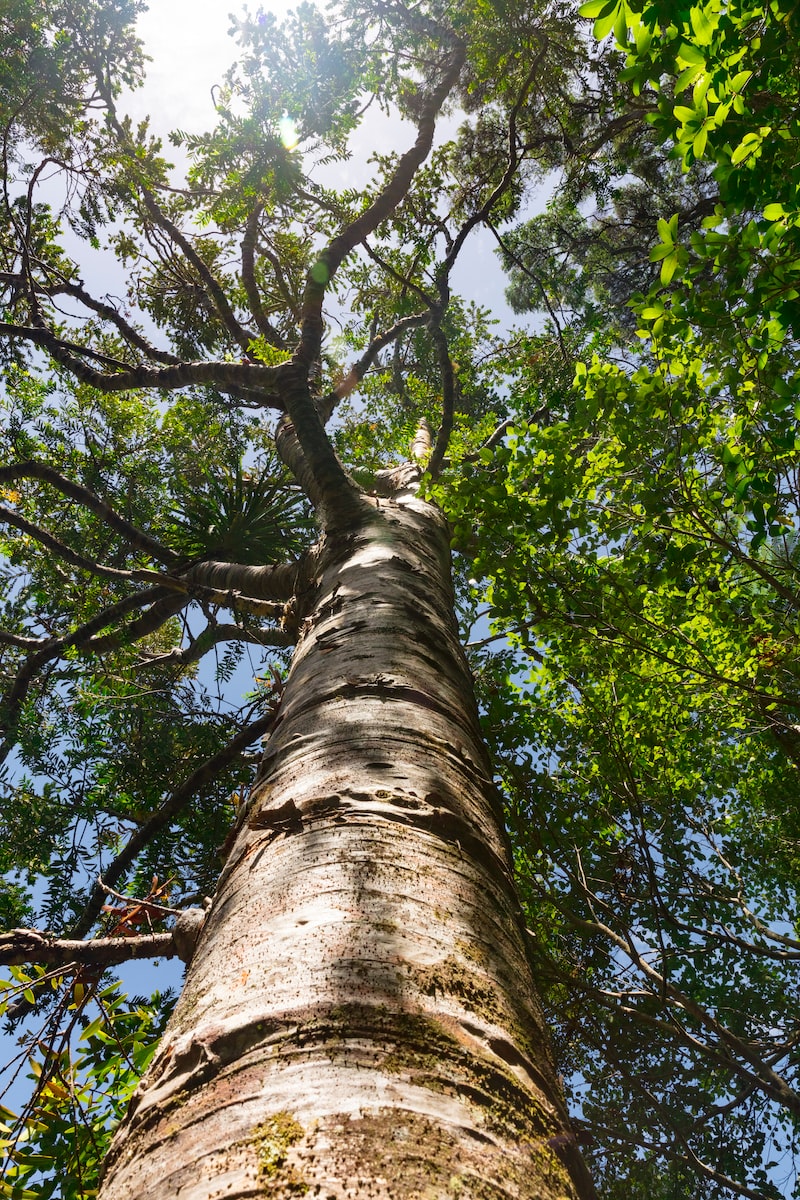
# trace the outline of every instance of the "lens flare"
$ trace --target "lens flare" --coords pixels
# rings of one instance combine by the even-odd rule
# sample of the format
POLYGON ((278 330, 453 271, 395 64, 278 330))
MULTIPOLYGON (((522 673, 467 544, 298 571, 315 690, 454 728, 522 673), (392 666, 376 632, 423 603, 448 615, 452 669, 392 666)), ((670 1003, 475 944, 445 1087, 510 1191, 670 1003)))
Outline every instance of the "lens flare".
POLYGON ((278 130, 280 139, 285 148, 289 150, 294 149, 297 145, 299 141, 299 136, 297 126, 293 118, 284 112, 278 123, 278 130))

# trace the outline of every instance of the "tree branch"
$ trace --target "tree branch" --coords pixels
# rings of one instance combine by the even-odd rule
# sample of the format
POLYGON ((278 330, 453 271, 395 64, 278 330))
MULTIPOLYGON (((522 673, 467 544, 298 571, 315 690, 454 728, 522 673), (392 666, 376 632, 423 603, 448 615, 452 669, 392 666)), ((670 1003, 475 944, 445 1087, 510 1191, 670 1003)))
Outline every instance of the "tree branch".
POLYGON ((156 812, 136 830, 116 858, 103 869, 103 887, 99 882, 95 885, 83 910, 69 932, 70 938, 85 938, 100 914, 107 891, 106 885, 114 886, 122 879, 142 851, 188 804, 200 789, 237 758, 254 742, 268 732, 274 722, 276 714, 272 711, 252 722, 237 734, 227 745, 196 768, 189 776, 162 804, 156 812))
POLYGON ((245 232, 241 244, 241 278, 250 307, 260 333, 269 344, 277 348, 284 348, 284 341, 271 323, 264 309, 255 274, 255 255, 258 233, 259 221, 264 208, 264 204, 257 204, 248 217, 245 232))
POLYGON ((171 617, 177 615, 190 601, 191 593, 188 588, 176 594, 173 592, 164 596, 153 603, 148 611, 122 628, 110 634, 91 637, 78 647, 88 653, 99 655, 130 645, 156 631, 171 617))
POLYGON ((453 32, 439 27, 438 36, 451 44, 443 66, 440 81, 423 104, 418 121, 418 134, 414 144, 399 160, 393 174, 383 189, 364 212, 341 231, 321 254, 309 273, 303 303, 303 315, 300 344, 294 360, 308 370, 318 357, 322 335, 322 303, 328 285, 346 256, 384 221, 392 213, 405 197, 419 167, 429 154, 433 141, 436 117, 456 82, 465 60, 465 47, 453 32))
POLYGON ((631 934, 621 935, 598 919, 588 921, 560 908, 571 924, 578 928, 601 933, 628 957, 630 961, 655 987, 669 1008, 681 1010, 698 1022, 699 1026, 711 1033, 734 1055, 745 1061, 749 1065, 743 1072, 741 1063, 732 1056, 730 1067, 748 1080, 756 1076, 763 1092, 792 1113, 800 1114, 800 1095, 779 1075, 768 1066, 753 1046, 733 1033, 700 1004, 670 982, 650 965, 639 951, 631 934))
POLYGON ((109 567, 84 557, 38 526, 30 522, 5 505, 0 504, 0 524, 4 523, 18 529, 41 544, 63 561, 94 576, 120 581, 144 582, 163 585, 169 587, 172 581, 158 572, 145 569, 136 569, 128 570, 109 567))
POLYGON ((137 665, 137 670, 145 670, 155 667, 174 666, 183 667, 199 660, 215 645, 229 641, 241 641, 262 646, 285 647, 293 644, 293 639, 287 631, 277 628, 263 627, 253 630, 238 625, 224 624, 210 624, 184 648, 161 654, 153 653, 144 653, 141 660, 137 665))
POLYGON ((446 337, 441 329, 440 318, 431 322, 431 333, 437 349, 442 387, 442 416, 435 443, 427 468, 428 472, 434 480, 439 476, 448 446, 453 427, 457 386, 446 337))
POLYGON ((345 257, 391 214, 405 197, 418 169, 429 153, 433 142, 436 117, 459 76, 465 57, 464 44, 451 32, 437 26, 440 38, 451 46, 443 64, 439 82, 422 106, 415 143, 401 158, 386 185, 365 211, 342 230, 323 251, 308 274, 303 300, 300 342, 293 356, 294 375, 284 394, 286 407, 309 465, 316 478, 327 512, 320 514, 324 523, 334 511, 336 520, 354 522, 360 514, 360 491, 344 470, 326 436, 309 389, 308 380, 320 353, 323 331, 322 305, 328 286, 345 257))
MULTIPOLYGON (((531 65, 509 116, 508 137, 508 156, 506 168, 501 179, 482 206, 465 222, 456 235, 446 257, 436 273, 440 289, 447 286, 446 282, 467 237, 474 227, 486 221, 495 205, 508 189, 516 174, 519 164, 519 150, 517 144, 517 118, 533 83, 547 48, 547 39, 540 49, 531 65)), ((443 293, 442 299, 446 304, 446 297, 443 293)))
POLYGON ((324 422, 329 419, 337 404, 356 388, 382 349, 395 342, 411 329, 423 326, 431 319, 428 311, 403 318, 377 337, 373 338, 364 354, 352 364, 347 373, 337 385, 317 404, 324 422))
POLYGON ((0 334, 41 346, 61 365, 80 381, 108 393, 147 388, 172 390, 195 384, 207 384, 251 391, 259 390, 262 407, 270 407, 282 411, 283 407, 280 391, 282 380, 287 377, 286 363, 271 367, 262 364, 210 361, 182 362, 162 367, 132 366, 97 354, 86 347, 61 339, 48 328, 0 323, 0 334), (118 368, 115 373, 105 373, 88 366, 79 355, 103 361, 118 368))
POLYGON ((172 931, 142 935, 99 938, 89 941, 57 938, 49 932, 21 928, 0 934, 0 965, 17 965, 36 963, 47 965, 96 965, 105 967, 136 959, 178 956, 172 931))
POLYGON ((232 589, 262 600, 287 601, 294 595, 298 574, 302 569, 304 556, 291 562, 258 566, 209 560, 194 564, 182 574, 181 578, 188 585, 199 585, 205 588, 227 590, 232 589))
POLYGON ((179 556, 173 551, 123 518, 104 500, 88 489, 66 478, 46 464, 31 460, 0 467, 0 484, 12 482, 24 478, 38 479, 49 484, 99 517, 116 532, 122 535, 132 547, 149 554, 157 560, 166 564, 175 564, 179 556))
POLYGON ((232 338, 245 354, 256 335, 251 331, 246 330, 238 321, 230 305, 223 289, 199 254, 195 250, 188 239, 166 215, 159 205, 152 192, 145 184, 140 183, 140 192, 146 209, 151 218, 167 235, 171 242, 181 250, 201 279, 223 324, 232 338))
MULTIPOLYGON (((66 295, 78 300, 88 309, 113 325, 126 341, 154 361, 166 364, 174 364, 180 361, 178 357, 168 352, 159 350, 154 346, 112 305, 97 299, 87 292, 81 284, 75 283, 51 268, 48 264, 37 260, 37 265, 44 271, 51 275, 55 274, 58 282, 50 284, 38 283, 34 285, 37 295, 45 296, 51 299, 60 295, 66 295)), ((0 282, 8 285, 13 288, 24 283, 24 275, 5 271, 0 273, 0 282)))
MULTIPOLYGON (((0 746, 0 762, 4 761, 11 748, 9 737, 14 729, 31 683, 37 672, 47 663, 61 656, 65 650, 73 647, 80 649, 91 647, 92 641, 98 631, 134 610, 148 603, 168 600, 175 605, 175 596, 165 596, 165 589, 157 587, 135 593, 108 607, 75 630, 59 637, 47 639, 35 652, 28 656, 20 668, 2 703, 3 725, 3 740, 0 746)), ((188 598, 180 597, 180 608, 186 603, 188 598)))

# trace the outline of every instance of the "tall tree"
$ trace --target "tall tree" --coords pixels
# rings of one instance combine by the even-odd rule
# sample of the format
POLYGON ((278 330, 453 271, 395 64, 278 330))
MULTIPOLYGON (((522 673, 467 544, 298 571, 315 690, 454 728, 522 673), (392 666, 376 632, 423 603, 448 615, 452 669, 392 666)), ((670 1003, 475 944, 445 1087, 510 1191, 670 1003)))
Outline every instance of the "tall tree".
POLYGON ((243 56, 216 97, 218 124, 209 135, 175 134, 189 170, 178 184, 155 137, 123 116, 121 93, 141 72, 132 0, 40 3, 3 11, 14 46, 2 80, 5 168, 0 284, 4 289, 3 598, 4 962, 15 964, 13 1016, 38 1005, 46 1012, 36 1101, 23 1117, 29 1146, 9 1140, 5 1193, 21 1197, 38 1171, 37 1195, 92 1195, 104 1137, 161 1021, 153 1006, 126 1008, 102 969, 131 955, 178 954, 190 963, 183 992, 104 1162, 102 1197, 325 1194, 587 1196, 594 1194, 566 1114, 536 995, 508 840, 454 616, 447 519, 422 489, 440 476, 452 438, 474 452, 503 415, 491 369, 480 361, 481 313, 450 301, 450 276, 472 229, 510 217, 526 189, 562 156, 564 116, 581 81, 583 46, 558 6, 347 4, 328 17, 306 4, 282 26, 263 12, 236 23, 243 56), (373 101, 406 120, 408 149, 377 156, 369 185, 337 191, 326 182, 325 161, 348 162, 348 138, 373 101), (235 711, 215 702, 194 666, 211 653, 224 680, 243 645, 271 649, 256 692, 235 711), (92 248, 122 266, 124 299, 92 284, 92 248), (436 122, 446 110, 464 121, 450 142, 436 142, 436 122), (31 928, 34 879, 45 929, 31 928), (365 409, 341 405, 365 381, 365 409), (113 1102, 97 1096, 109 1079, 118 1085, 113 1102), (135 933, 166 918, 170 928, 135 933))

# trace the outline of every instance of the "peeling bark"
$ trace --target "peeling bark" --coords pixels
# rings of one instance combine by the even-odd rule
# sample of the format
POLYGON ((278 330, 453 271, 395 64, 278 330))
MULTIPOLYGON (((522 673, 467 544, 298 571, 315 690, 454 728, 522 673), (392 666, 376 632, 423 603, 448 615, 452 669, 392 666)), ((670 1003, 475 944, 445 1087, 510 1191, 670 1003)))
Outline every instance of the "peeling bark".
POLYGON ((173 1020, 110 1151, 100 1200, 290 1197, 515 1197, 542 1200, 586 1200, 594 1194, 568 1126, 532 981, 501 807, 482 740, 471 685, 453 617, 447 530, 442 514, 407 490, 390 499, 364 498, 357 526, 323 540, 302 617, 292 669, 248 806, 202 931, 173 1020))

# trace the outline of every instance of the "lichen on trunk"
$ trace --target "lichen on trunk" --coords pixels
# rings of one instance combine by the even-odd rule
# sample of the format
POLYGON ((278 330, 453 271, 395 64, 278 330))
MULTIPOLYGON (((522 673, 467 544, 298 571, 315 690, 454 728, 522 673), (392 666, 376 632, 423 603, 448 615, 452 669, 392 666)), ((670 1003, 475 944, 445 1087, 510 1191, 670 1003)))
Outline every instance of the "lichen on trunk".
POLYGON ((108 1156, 101 1200, 230 1197, 526 1197, 553 1200, 594 1195, 568 1127, 530 973, 500 803, 481 736, 471 682, 454 620, 447 522, 408 486, 391 497, 363 496, 360 519, 339 530, 330 522, 300 604, 299 640, 280 709, 172 1021, 108 1156))

